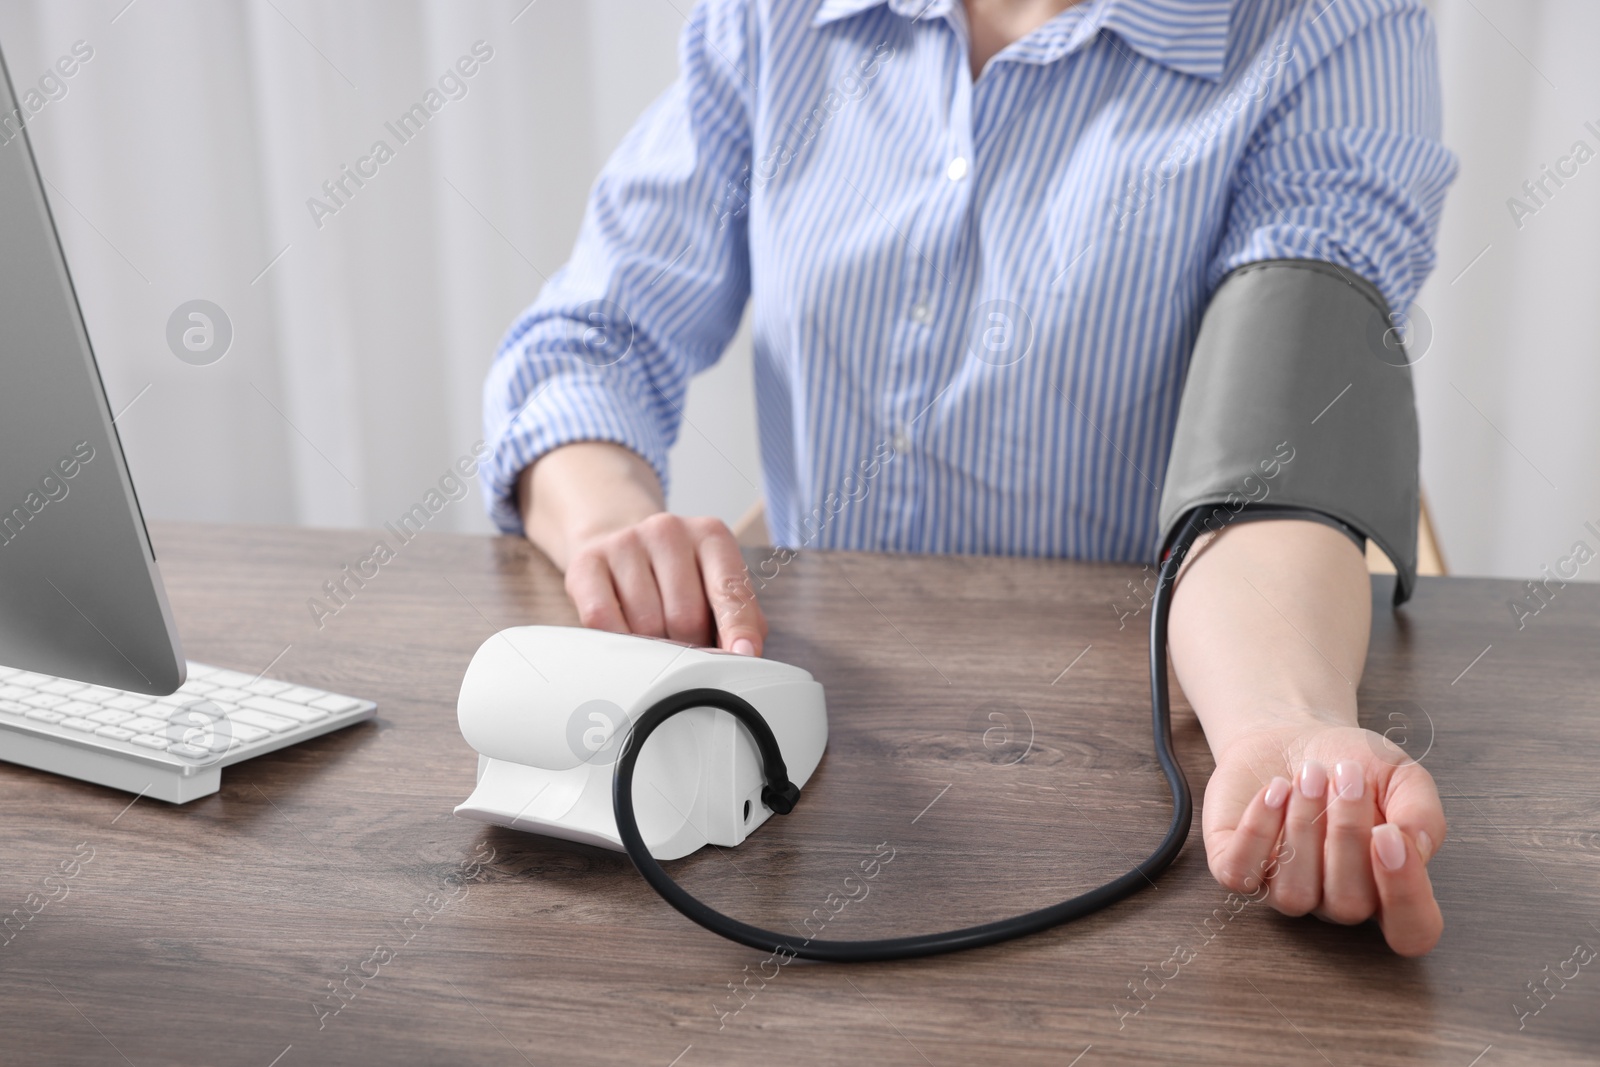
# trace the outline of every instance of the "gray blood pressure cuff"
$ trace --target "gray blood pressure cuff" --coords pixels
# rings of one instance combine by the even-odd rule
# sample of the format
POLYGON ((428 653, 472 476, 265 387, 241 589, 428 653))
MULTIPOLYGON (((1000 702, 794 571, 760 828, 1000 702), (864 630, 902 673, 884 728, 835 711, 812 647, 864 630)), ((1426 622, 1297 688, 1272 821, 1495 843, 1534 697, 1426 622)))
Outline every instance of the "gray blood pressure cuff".
POLYGON ((1231 272, 1219 285, 1204 316, 1187 374, 1158 515, 1164 552, 1181 520, 1195 508, 1212 508, 1217 527, 1251 505, 1280 506, 1322 513, 1376 543, 1396 566, 1395 605, 1408 599, 1415 585, 1419 486, 1419 442, 1411 372, 1384 298, 1372 284, 1343 268, 1312 260, 1272 260, 1248 265, 1231 272))

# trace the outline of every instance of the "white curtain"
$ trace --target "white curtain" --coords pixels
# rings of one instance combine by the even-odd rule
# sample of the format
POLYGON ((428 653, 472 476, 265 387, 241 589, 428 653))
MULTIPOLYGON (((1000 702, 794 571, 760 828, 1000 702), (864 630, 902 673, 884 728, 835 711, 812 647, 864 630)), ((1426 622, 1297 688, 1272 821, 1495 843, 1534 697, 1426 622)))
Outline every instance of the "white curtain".
MULTIPOLYGON (((412 507, 480 437, 480 383, 501 333, 569 253, 593 175, 637 115, 674 77, 681 13, 665 0, 502 0, 480 3, 146 0, 7 0, 0 8, 0 42, 19 96, 50 74, 58 57, 93 51, 27 121, 115 411, 134 478, 149 517, 374 527, 412 507), (165 339, 169 315, 193 298, 215 302, 233 323, 233 345, 218 363, 196 367, 176 358, 165 339), (331 216, 306 206, 359 162, 381 138, 395 151, 361 187, 344 178, 344 204, 331 216), (432 88, 444 105, 404 144, 389 128, 432 88), (474 74, 439 82, 463 56, 474 74)), ((675 509, 737 518, 759 495, 747 335, 720 367, 695 382, 676 453, 675 509)), ((433 528, 488 530, 477 492, 442 511, 433 528)))
MULTIPOLYGON (((1433 345, 1416 368, 1423 428, 1423 481, 1433 506, 1446 563, 1457 573, 1534 576, 1568 555, 1578 539, 1600 551, 1600 539, 1583 527, 1588 520, 1600 528, 1600 201, 1600 71, 1592 53, 1600 38, 1600 7, 1591 0, 1434 0, 1440 30, 1447 141, 1462 159, 1461 173, 1447 203, 1437 271, 1417 300, 1433 327, 1433 345), (1569 177, 1546 178, 1545 166, 1568 171, 1569 177), (1537 211, 1528 216, 1508 202, 1516 200, 1537 211), (1537 204, 1522 186, 1533 182, 1537 204)), ((1600 577, 1600 564, 1590 564, 1579 573, 1586 581, 1600 577)))
MULTIPOLYGON (((691 0, 500 0, 480 2, 264 0, 7 0, 0 8, 0 41, 20 93, 83 40, 94 52, 28 121, 115 408, 136 482, 151 517, 345 526, 379 524, 410 508, 478 438, 481 378, 501 332, 569 252, 592 176, 636 115, 674 76, 676 39, 691 0), (173 309, 196 297, 220 304, 234 324, 233 347, 219 363, 195 367, 176 359, 164 338, 173 309), (385 130, 481 40, 494 54, 406 145, 385 130), (306 204, 383 137, 396 154, 318 226, 306 204)), ((1589 53, 1600 38, 1600 7, 1591 0, 1434 0, 1442 47, 1447 139, 1463 165, 1447 206, 1438 270, 1417 301, 1433 337, 1416 371, 1424 434, 1424 479, 1447 562, 1456 574, 1537 575, 1600 523, 1600 159, 1574 164, 1576 141, 1600 153, 1600 74, 1589 53), (1557 187, 1540 166, 1577 171, 1557 187), (1538 209, 1514 220, 1510 198, 1538 209), (1536 205, 1522 186, 1545 179, 1536 205)), ((720 367, 695 382, 674 464, 673 508, 734 519, 759 495, 746 333, 720 367)), ((486 530, 477 494, 440 515, 441 528, 486 530)))

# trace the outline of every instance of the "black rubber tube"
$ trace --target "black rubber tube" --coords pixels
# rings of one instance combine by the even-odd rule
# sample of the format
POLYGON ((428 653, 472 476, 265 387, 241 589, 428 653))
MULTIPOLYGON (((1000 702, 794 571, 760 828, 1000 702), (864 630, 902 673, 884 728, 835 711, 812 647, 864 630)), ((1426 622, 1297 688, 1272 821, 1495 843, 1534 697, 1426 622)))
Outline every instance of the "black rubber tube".
POLYGON ((789 780, 776 739, 757 709, 733 693, 715 689, 687 690, 667 697, 648 708, 632 726, 615 769, 613 787, 615 815, 622 844, 641 875, 676 910, 712 932, 755 949, 822 961, 863 962, 918 958, 989 945, 1038 932, 1089 915, 1149 885, 1179 854, 1188 836, 1193 810, 1190 789, 1172 748, 1170 700, 1167 679, 1167 626, 1173 585, 1185 555, 1203 529, 1202 509, 1189 513, 1160 569, 1151 614, 1150 662, 1154 749, 1173 798, 1172 820, 1162 841, 1150 856, 1127 873, 1097 888, 1057 904, 1020 915, 950 931, 890 938, 855 940, 801 939, 751 925, 717 912, 680 887, 650 853, 638 828, 631 789, 638 757, 650 734, 670 717, 694 707, 714 707, 731 713, 750 730, 761 756, 766 783, 762 800, 777 813, 788 814, 800 792, 789 780))

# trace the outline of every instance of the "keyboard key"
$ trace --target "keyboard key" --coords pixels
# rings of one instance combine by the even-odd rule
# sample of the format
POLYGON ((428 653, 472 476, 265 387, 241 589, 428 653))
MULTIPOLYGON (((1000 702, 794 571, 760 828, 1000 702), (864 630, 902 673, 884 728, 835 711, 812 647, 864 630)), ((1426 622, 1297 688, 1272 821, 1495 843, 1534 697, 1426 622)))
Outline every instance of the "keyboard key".
POLYGON ((25 715, 32 709, 27 705, 14 700, 4 699, 0 699, 0 712, 15 715, 25 715))
POLYGON ((361 702, 354 698, 333 694, 326 694, 309 703, 310 708, 323 710, 335 714, 340 714, 358 708, 361 702))
POLYGON ((89 719, 78 717, 69 717, 64 719, 60 725, 78 731, 91 733, 96 731, 102 724, 89 719))
POLYGON ((247 685, 242 687, 255 695, 274 696, 292 688, 289 683, 271 679, 262 678, 254 681, 247 685))
POLYGON ((207 749, 182 743, 168 745, 167 752, 195 759, 208 758, 210 754, 207 749))
POLYGON ((230 729, 233 737, 243 744, 250 744, 270 736, 270 732, 241 722, 230 720, 230 729))
POLYGON ((8 679, 22 673, 19 669, 7 667, 0 667, 0 679, 8 679))
POLYGON ((58 712, 50 710, 36 708, 27 712, 27 718, 48 723, 59 723, 66 717, 58 712))
POLYGON ((200 730, 189 730, 176 742, 207 750, 213 753, 224 753, 237 742, 230 733, 219 733, 200 730))
POLYGON ((298 686, 287 689, 278 695, 278 699, 304 704, 308 704, 325 695, 325 691, 302 686, 298 686))
POLYGON ((134 718, 133 714, 129 712, 111 709, 105 709, 84 717, 91 719, 97 723, 103 725, 115 726, 134 718))
POLYGON ((153 704, 136 712, 137 717, 146 717, 159 719, 165 721, 183 709, 161 704, 153 704))
POLYGON ((32 694, 33 690, 20 686, 6 684, 8 685, 0 685, 0 699, 16 700, 20 700, 32 694))
POLYGON ((204 695, 220 687, 216 684, 206 680, 195 679, 191 677, 181 688, 182 692, 204 695))
POLYGON ((213 671, 206 680, 218 686, 233 687, 243 687, 254 681, 255 677, 241 672, 219 668, 213 671))
POLYGON ((208 679, 218 669, 209 665, 192 662, 189 662, 187 666, 187 678, 191 680, 198 679, 208 679))
POLYGON ((132 743, 156 750, 165 750, 169 747, 170 743, 167 739, 149 734, 139 734, 131 738, 132 743))
POLYGON ((167 724, 164 720, 140 716, 118 724, 124 728, 142 734, 154 733, 165 729, 167 724))
POLYGON ((242 708, 231 713, 230 719, 277 733, 281 733, 291 729, 297 724, 295 720, 274 715, 250 708, 242 708))
POLYGON ((219 687, 207 694, 207 699, 232 703, 242 703, 253 694, 243 689, 228 687, 219 687))
POLYGON ((129 740, 135 736, 134 732, 112 725, 106 725, 100 727, 95 731, 97 735, 120 741, 129 740))
POLYGON ((151 698, 129 694, 124 694, 104 702, 106 707, 129 712, 137 712, 153 703, 151 698))
POLYGON ((54 709, 68 716, 86 716, 101 710, 101 705, 81 700, 70 700, 58 706, 54 709))
POLYGON ((20 701, 34 708, 47 709, 66 703, 66 697, 52 694, 34 693, 20 701))
POLYGON ((244 707, 269 714, 288 718, 303 723, 318 721, 326 717, 326 711, 269 697, 252 696, 242 702, 244 707))
POLYGON ((172 707, 157 705, 144 710, 147 717, 163 719, 171 723, 186 727, 204 726, 221 720, 232 710, 236 709, 237 705, 212 703, 208 701, 199 701, 180 707, 172 707))
POLYGON ((36 689, 51 682, 59 680, 55 677, 28 671, 20 671, 10 680, 15 684, 27 686, 36 689))
POLYGON ((38 687, 38 691, 64 696, 68 696, 88 688, 84 683, 65 679, 59 679, 38 687))
POLYGON ((213 702, 208 699, 200 698, 179 706, 156 705, 143 710, 141 714, 150 717, 196 725, 221 719, 229 709, 237 705, 213 702))

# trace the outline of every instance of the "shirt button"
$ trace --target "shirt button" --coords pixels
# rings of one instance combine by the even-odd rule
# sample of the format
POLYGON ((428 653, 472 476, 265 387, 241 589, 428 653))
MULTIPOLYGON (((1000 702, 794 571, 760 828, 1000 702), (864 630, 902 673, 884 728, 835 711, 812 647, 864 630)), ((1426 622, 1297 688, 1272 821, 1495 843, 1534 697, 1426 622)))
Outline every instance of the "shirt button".
POLYGON ((895 428, 891 442, 897 454, 908 453, 912 444, 908 429, 902 424, 895 428))
POLYGON ((947 168, 947 177, 954 182, 963 180, 968 173, 969 165, 966 158, 958 156, 951 161, 947 168))
POLYGON ((911 307, 910 316, 914 322, 925 325, 929 324, 933 319, 932 309, 926 301, 919 301, 911 307))

